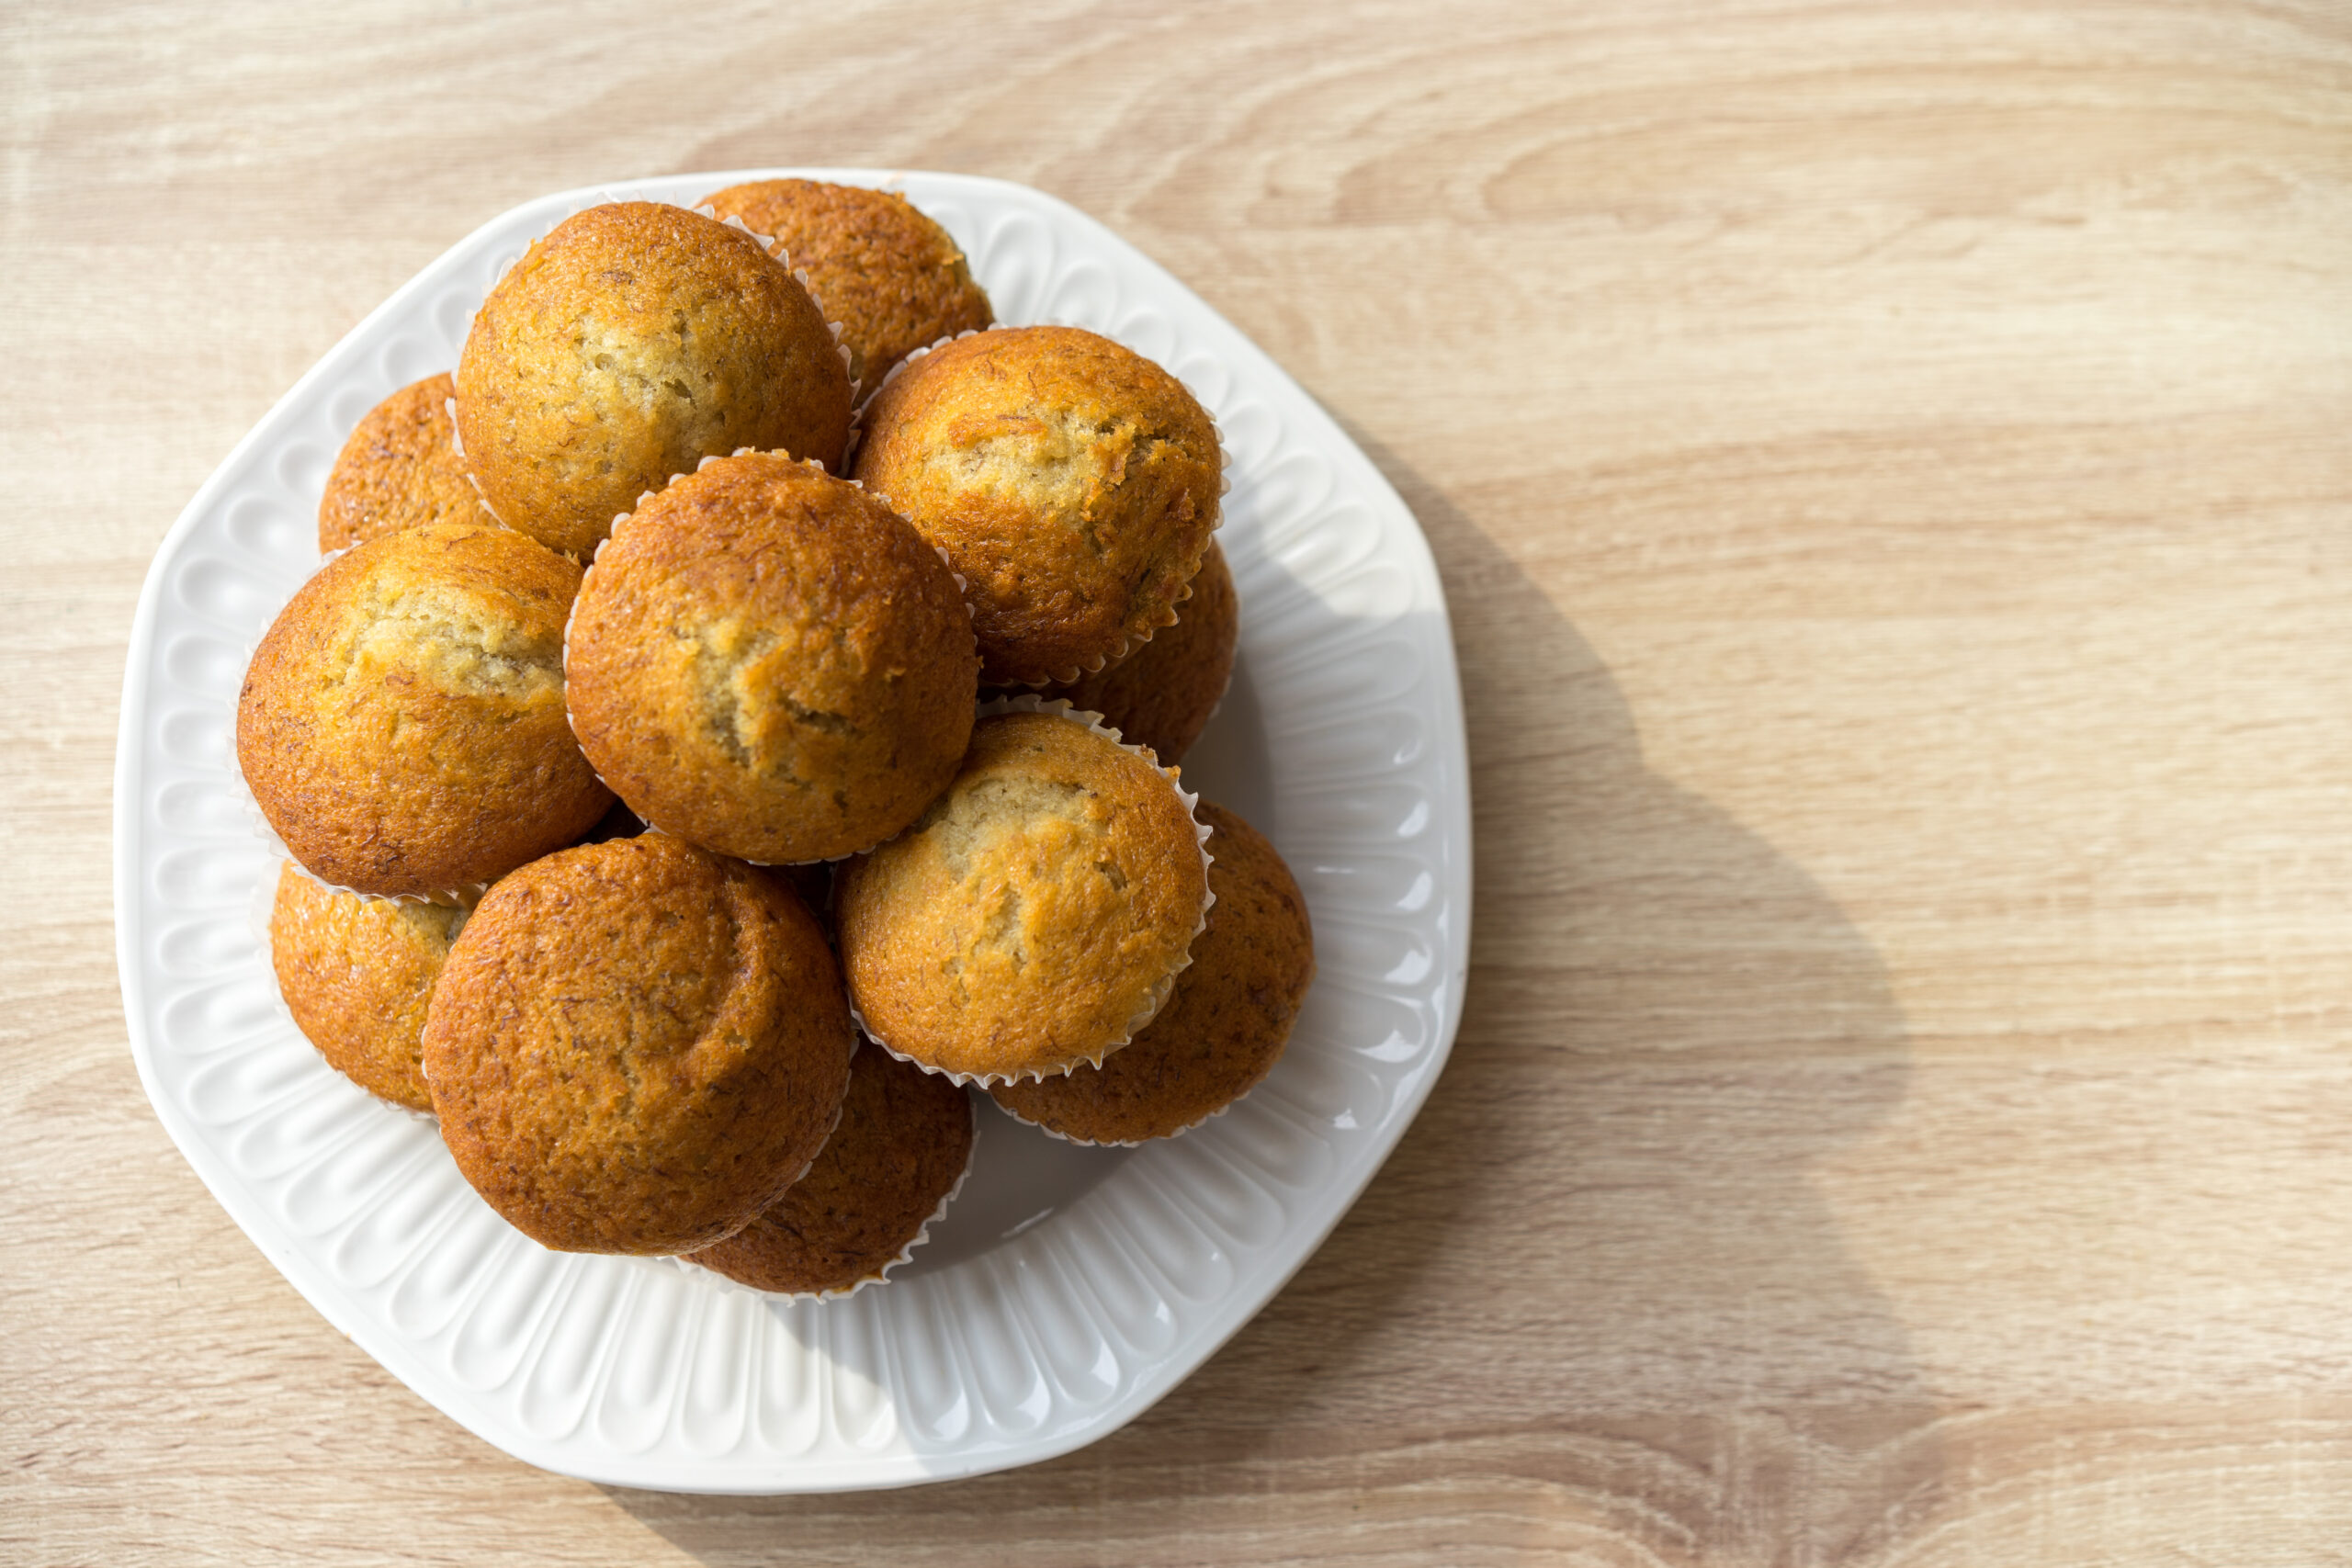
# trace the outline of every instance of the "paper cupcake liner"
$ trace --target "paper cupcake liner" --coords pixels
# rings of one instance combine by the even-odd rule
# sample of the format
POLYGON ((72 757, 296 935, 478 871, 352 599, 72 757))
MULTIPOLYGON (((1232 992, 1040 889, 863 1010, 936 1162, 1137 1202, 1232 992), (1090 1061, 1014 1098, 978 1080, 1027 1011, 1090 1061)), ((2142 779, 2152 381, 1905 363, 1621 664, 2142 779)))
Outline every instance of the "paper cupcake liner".
POLYGON ((866 1289, 887 1283, 891 1271, 909 1261, 916 1249, 927 1242, 931 1229, 944 1219, 950 1206, 964 1189, 976 1163, 982 1134, 976 1107, 967 1102, 967 1116, 971 1118, 972 1140, 965 1166, 940 1201, 895 1256, 882 1263, 874 1274, 864 1277, 842 1289, 810 1292, 771 1292, 751 1286, 683 1256, 669 1260, 692 1275, 717 1281, 723 1292, 741 1292, 773 1301, 801 1302, 827 1302, 845 1300, 866 1289))
MULTIPOLYGON (((635 517, 646 503, 662 492, 650 491, 640 493, 635 510, 616 515, 606 536, 600 540, 583 567, 581 587, 567 613, 563 628, 560 664, 566 682, 567 696, 564 714, 567 728, 578 745, 579 739, 568 700, 571 637, 580 596, 583 593, 604 550, 635 517)), ((874 851, 896 833, 880 836, 865 846, 837 854, 799 862, 765 862, 741 856, 732 856, 764 869, 798 864, 836 864, 874 851)), ((730 458, 755 455, 776 457, 814 468, 819 472, 865 492, 865 487, 855 479, 846 479, 830 473, 815 459, 797 458, 781 448, 766 452, 746 446, 724 456, 730 458)), ((933 551, 949 570, 969 621, 974 613, 966 579, 955 570, 945 551, 933 545, 933 551)), ((590 763, 591 773, 605 789, 655 830, 650 820, 590 763)), ((695 473, 722 459, 718 455, 706 455, 696 463, 695 473)), ((689 476, 673 473, 662 488, 663 491, 689 476)), ((897 509, 879 492, 867 492, 895 513, 897 509)))
MULTIPOLYGON (((1125 1045, 1159 1013, 1173 991, 1178 977, 1192 964, 1191 949, 1205 928, 1208 912, 1216 900, 1213 887, 1206 889, 1197 920, 1178 963, 1129 1017, 1119 1034, 1090 1055, 1082 1054, 1065 1062, 1019 1069, 1010 1074, 958 1072, 928 1063, 896 1048, 872 1027, 858 1006, 854 985, 848 988, 851 1015, 862 1033, 894 1058, 964 1086, 982 1088, 1066 1076, 1080 1065, 1099 1067, 1103 1058, 1125 1045)), ((1046 699, 1031 693, 981 703, 976 708, 976 722, 1012 712, 1044 713, 1082 726, 1144 761, 1169 780, 1193 827, 1205 886, 1212 859, 1205 846, 1213 829, 1199 820, 1195 809, 1200 796, 1182 788, 1178 769, 1161 766, 1147 748, 1129 744, 1096 713, 1077 710, 1068 699, 1046 699)))
MULTIPOLYGON (((1050 671, 1043 680, 1001 680, 989 682, 999 687, 1023 687, 1036 691, 1057 684, 1069 684, 1120 660, 1181 618, 1177 607, 1193 595, 1189 577, 1159 615, 1140 630, 1127 634, 1117 648, 1093 660, 1050 671)), ((912 351, 885 374, 866 400, 867 405, 913 364, 945 345, 979 333, 1043 323, 1012 323, 994 321, 985 328, 966 329, 941 337, 912 351)), ((1184 389, 1209 420, 1216 436, 1219 459, 1216 512, 1208 530, 1213 536, 1224 524, 1222 499, 1231 490, 1232 454, 1215 414, 1187 386, 1184 389)), ((1138 354, 1172 378, 1175 373, 1138 354)), ((865 404, 860 406, 856 415, 862 434, 865 404)))

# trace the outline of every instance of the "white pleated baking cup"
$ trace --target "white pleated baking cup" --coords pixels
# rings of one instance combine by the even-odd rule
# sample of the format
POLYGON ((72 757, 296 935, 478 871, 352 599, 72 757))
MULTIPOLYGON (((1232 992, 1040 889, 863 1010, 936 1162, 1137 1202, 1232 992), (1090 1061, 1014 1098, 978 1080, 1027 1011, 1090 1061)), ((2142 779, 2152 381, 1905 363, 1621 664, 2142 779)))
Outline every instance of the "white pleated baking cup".
POLYGON ((1009 713, 1042 713, 1074 723, 1101 736, 1144 761, 1168 780, 1193 825, 1201 859, 1205 891, 1198 918, 1179 962, 1127 1021, 1120 1033, 1090 1057, 1082 1055, 1062 1065, 1021 1069, 1010 1074, 965 1073, 939 1067, 897 1049, 873 1029, 858 1006, 854 985, 846 985, 852 1016, 863 1034, 896 1059, 965 1086, 982 1088, 1068 1075, 1081 1065, 1099 1067, 1103 1058, 1128 1043, 1156 1016, 1172 993, 1178 977, 1192 964, 1191 950, 1204 927, 1216 897, 1206 875, 1213 862, 1205 845, 1212 830, 1196 815, 1198 794, 1182 789, 1177 768, 1161 766, 1147 748, 1127 744, 1097 713, 1077 710, 1068 699, 1046 699, 1032 693, 979 703, 976 710, 976 723, 1009 713))
MULTIPOLYGON (((581 595, 586 592, 588 581, 606 547, 631 523, 646 503, 655 499, 660 492, 649 491, 639 495, 636 509, 617 515, 605 538, 600 540, 583 568, 581 586, 566 614, 560 662, 566 691, 564 714, 567 728, 578 746, 579 739, 569 700, 570 678, 569 657, 572 626, 581 595)), ((903 518, 885 495, 868 491, 859 481, 829 473, 818 460, 796 457, 783 449, 766 451, 744 446, 723 457, 768 456, 812 468, 821 475, 857 489, 903 518)), ((874 850, 897 834, 884 834, 862 848, 803 862, 764 862, 743 856, 732 856, 766 870, 798 864, 837 864, 874 850)), ((933 551, 948 569, 969 621, 974 613, 966 579, 955 570, 944 550, 933 545, 933 551)), ((651 821, 605 778, 590 761, 591 772, 605 788, 651 829, 651 821)), ((721 455, 707 455, 698 460, 695 472, 699 473, 714 463, 723 460, 721 455)), ((666 491, 690 476, 673 473, 662 488, 666 491)), ((583 761, 587 754, 582 747, 583 761)))
MULTIPOLYGON (((1130 633, 1115 649, 1093 660, 1052 671, 1045 679, 1030 681, 1001 681, 989 682, 1000 687, 1025 687, 1038 692, 1054 685, 1070 683, 1114 664, 1148 641, 1159 631, 1176 624, 1181 615, 1176 607, 1193 596, 1189 577, 1165 608, 1164 616, 1137 634, 1130 633)), ((1214 412, 1175 373, 1138 352, 1137 356, 1177 381, 1210 422, 1218 451, 1218 486, 1216 514, 1209 530, 1213 536, 1224 523, 1222 499, 1230 490, 1233 457, 1214 412)), ((911 366, 944 346, 986 332, 1017 330, 1019 325, 1070 323, 1012 323, 994 321, 985 328, 967 329, 941 337, 910 352, 884 376, 865 407, 911 366)), ((865 411, 862 406, 857 416, 862 424, 865 411)))
POLYGON ((717 1280, 723 1291, 749 1294, 771 1301, 822 1303, 845 1300, 868 1288, 887 1284, 890 1271, 909 1262, 916 1249, 926 1243, 932 1228, 942 1222, 954 1201, 961 1193, 977 1162, 981 1135, 977 1108, 967 1099, 967 1109, 973 1131, 966 1163, 943 1198, 895 1256, 884 1262, 875 1274, 868 1275, 840 1290, 808 1292, 770 1292, 748 1285, 686 1257, 673 1258, 671 1261, 700 1278, 717 1280))

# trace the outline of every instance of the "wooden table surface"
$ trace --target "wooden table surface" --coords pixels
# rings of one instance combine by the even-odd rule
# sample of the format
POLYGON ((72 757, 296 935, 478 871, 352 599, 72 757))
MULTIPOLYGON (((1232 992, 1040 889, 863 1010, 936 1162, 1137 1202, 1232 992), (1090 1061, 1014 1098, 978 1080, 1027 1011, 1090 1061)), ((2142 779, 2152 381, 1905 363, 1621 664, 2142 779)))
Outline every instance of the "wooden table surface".
POLYGON ((705 8, 439 4, 9 6, 1 12, 0 674, 0 1561, 33 1562, 1100 1563, 2307 1564, 2352 1561, 2352 10, 2344 1, 1604 0, 1339 8, 1090 3, 990 17, 944 0, 705 8), (133 598, 164 529, 242 433, 368 309, 473 226, 529 196, 614 177, 769 164, 925 166, 1024 180, 1086 208, 1158 258, 1286 365, 1363 445, 1420 516, 1449 589, 1469 716, 1478 842, 1473 981, 1453 1061, 1387 1168, 1296 1280, 1191 1382, 1115 1437, 1032 1470, 902 1493, 728 1501, 607 1489, 537 1472, 482 1445, 407 1391, 309 1309, 207 1195, 149 1111, 130 1060, 114 964, 108 886, 110 761, 133 598))

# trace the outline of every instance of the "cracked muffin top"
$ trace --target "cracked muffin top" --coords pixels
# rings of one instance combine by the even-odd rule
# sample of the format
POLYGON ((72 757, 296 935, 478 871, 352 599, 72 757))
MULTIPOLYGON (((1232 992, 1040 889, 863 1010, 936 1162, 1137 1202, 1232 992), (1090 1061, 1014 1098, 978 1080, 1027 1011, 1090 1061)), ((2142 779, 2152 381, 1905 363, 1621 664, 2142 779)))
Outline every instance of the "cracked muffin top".
POLYGON ((839 328, 854 381, 868 393, 905 355, 956 333, 988 327, 993 319, 987 295, 971 277, 964 254, 947 232, 898 193, 797 179, 775 179, 730 186, 705 199, 721 220, 732 217, 783 245, 786 263, 800 275, 825 317, 839 328))
POLYGON ((327 564, 298 591, 256 647, 239 700, 237 761, 261 810, 296 860, 322 881, 368 895, 435 897, 486 882, 581 837, 611 804, 566 725, 560 660, 563 627, 582 575, 579 567, 522 536, 487 522, 409 528, 358 546, 327 564))
POLYGON ((545 1246, 561 1250, 666 1256, 709 1245, 741 1230, 800 1177, 831 1132, 842 1100, 854 1039, 835 963, 813 920, 787 889, 753 869, 658 833, 574 848, 533 863, 487 893, 453 944, 430 1002, 424 1036, 424 1068, 445 1140, 465 1178, 505 1219, 545 1246))
POLYGON ((895 1059, 869 1042, 861 1044, 853 1060, 840 1121, 808 1171, 743 1231, 689 1257, 691 1260, 754 1289, 796 1294, 842 1293, 882 1275, 913 1246, 968 1166, 974 1137, 973 1110, 966 1090, 946 1079, 895 1059))
POLYGON ((1314 973, 1312 936, 1306 903, 1295 879, 1272 844, 1235 813, 1203 801, 1196 809, 1211 829, 1209 881, 1216 899, 1166 1008, 1133 1041, 1095 1067, 1080 1066, 1065 1077, 989 1089, 998 1104, 1017 1118, 1082 1144, 1130 1144, 1182 1133, 1234 1102, 1263 1078, 1282 1055, 1314 973))
POLYGON ((571 623, 566 657, 570 709, 581 745, 603 779, 648 823, 693 842, 764 864, 831 859, 870 848, 910 822, 954 775, 970 735, 978 668, 968 611, 949 569, 907 522, 854 485, 778 455, 747 454, 714 461, 650 499, 620 526, 588 573, 571 623))
POLYGON ((339 549, 392 532, 434 522, 484 522, 489 520, 458 453, 447 405, 454 393, 451 377, 444 373, 424 378, 391 394, 362 418, 340 452, 324 487, 318 520, 319 547, 322 552, 339 549))
POLYGON ((288 862, 281 866, 269 924, 269 953, 280 990, 298 1026, 329 1064, 374 1096, 413 1110, 431 1111, 431 1102, 421 1071, 421 1038, 428 1000, 452 941, 468 915, 463 908, 373 898, 327 888, 288 862))
POLYGON ((855 473, 944 550, 968 587, 987 679, 1009 685, 1077 680, 1172 623, 1218 521, 1222 458, 1213 420, 1173 375, 1109 339, 1069 326, 998 329, 954 341, 911 362, 868 404, 855 473))
POLYGON ((629 201, 577 213, 536 243, 493 288, 475 318, 456 374, 457 421, 466 461, 497 518, 553 547, 584 557, 607 535, 616 517, 703 458, 752 446, 839 466, 851 419, 851 381, 831 329, 804 288, 750 234, 678 207, 629 201))
POLYGON ((1196 826, 1170 775, 1093 728, 1051 713, 1016 712, 981 720, 956 780, 906 832, 842 868, 835 888, 837 935, 852 998, 870 1034, 894 1052, 933 1070, 988 1082, 1064 1072, 1120 1047, 1162 1004, 1199 928, 1209 890, 1196 826))

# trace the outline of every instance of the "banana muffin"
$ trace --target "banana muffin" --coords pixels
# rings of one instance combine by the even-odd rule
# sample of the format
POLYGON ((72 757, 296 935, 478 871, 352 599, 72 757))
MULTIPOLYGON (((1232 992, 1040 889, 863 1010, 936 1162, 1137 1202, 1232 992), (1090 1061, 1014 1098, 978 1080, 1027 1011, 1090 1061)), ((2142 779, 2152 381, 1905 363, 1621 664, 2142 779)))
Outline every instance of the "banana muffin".
POLYGON ((657 833, 560 851, 506 877, 486 895, 454 942, 430 1004, 424 1037, 424 1067, 446 1142, 464 1176, 505 1219, 543 1245, 560 1250, 668 1256, 707 1246, 741 1230, 800 1178, 832 1130, 845 1089, 854 1037, 835 963, 814 922, 791 894, 758 870, 657 833))
POLYGON ((318 544, 322 552, 340 549, 394 531, 436 522, 481 522, 489 520, 458 453, 447 405, 454 394, 451 376, 442 372, 393 392, 361 419, 341 451, 326 482, 318 517, 318 544))
POLYGON ((1005 685, 1075 680, 1172 624, 1218 520, 1221 456, 1213 421, 1172 375, 1112 341, 1075 327, 1032 327, 989 331, 945 344, 910 363, 869 403, 855 473, 941 547, 967 586, 987 679, 1005 685))
POLYGON ((834 858, 869 848, 906 826, 953 777, 970 735, 978 668, 968 611, 950 570, 908 523, 856 486, 780 455, 745 454, 711 462, 657 494, 626 521, 600 554, 580 593, 565 649, 569 704, 579 742, 601 776, 648 823, 695 843, 764 864, 834 858))
POLYGON ((1075 709, 1099 713, 1126 743, 1147 746, 1163 764, 1179 762, 1210 720, 1231 682, 1238 638, 1238 599, 1223 554, 1213 539, 1176 623, 1102 671, 1069 684, 1047 687, 1042 695, 1069 700, 1075 709))
POLYGON ((838 468, 851 421, 851 381, 831 331, 802 286, 751 234, 678 207, 634 201, 592 208, 558 225, 498 283, 475 318, 456 374, 457 419, 466 461, 497 518, 553 547, 585 557, 608 533, 615 518, 704 457, 748 446, 781 449, 838 468))
POLYGON ((1312 936, 1305 901, 1286 865, 1267 840, 1236 814, 1202 801, 1197 813, 1211 827, 1209 882, 1216 899, 1166 1008, 1130 1043, 1095 1067, 1080 1066, 1065 1077, 989 1088, 999 1105, 1017 1118, 1082 1144, 1130 1144, 1181 1133, 1232 1103, 1262 1079, 1281 1055, 1314 974, 1312 936))
POLYGON ((798 1294, 839 1294, 882 1277, 888 1267, 902 1260, 965 1174, 973 1145, 974 1117, 967 1090, 949 1080, 897 1060, 869 1043, 861 1045, 853 1060, 840 1122, 808 1172, 746 1228, 727 1240, 688 1255, 691 1260, 757 1290, 798 1294))
POLYGON ((1051 712, 1012 712, 981 720, 956 780, 909 830, 843 867, 835 880, 836 929, 852 997, 868 1033, 894 1053, 952 1077, 989 1082, 1062 1072, 1116 1049, 1162 1005, 1197 933, 1209 890, 1196 826, 1171 776, 1094 728, 1051 712))
POLYGON ((486 519, 479 524, 433 524, 373 539, 330 561, 295 594, 264 637, 248 668, 235 722, 239 765, 265 817, 297 861, 322 881, 368 895, 431 897, 486 882, 582 836, 611 804, 565 722, 560 660, 563 626, 582 575, 576 564, 486 519))
POLYGON ((775 238, 849 351, 852 379, 869 392, 905 355, 944 337, 991 324, 989 297, 971 277, 964 254, 947 232, 898 193, 797 179, 775 179, 730 186, 706 198, 718 218, 736 218, 756 232, 775 238))
POLYGON ((280 990, 299 1028, 329 1064, 372 1095, 413 1110, 432 1110, 421 1069, 421 1039, 429 997, 466 912, 462 908, 368 898, 326 888, 288 862, 280 868, 269 926, 269 950, 280 990))

